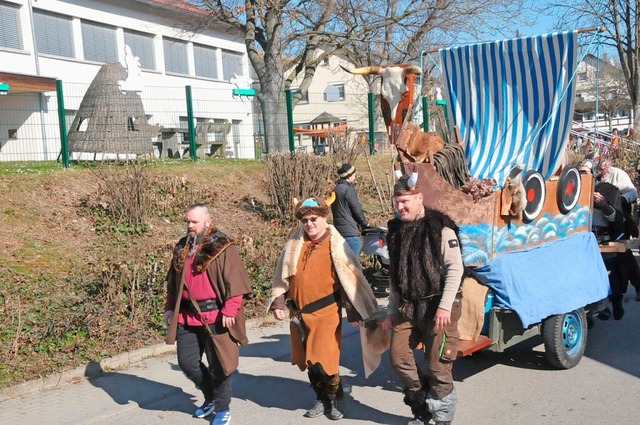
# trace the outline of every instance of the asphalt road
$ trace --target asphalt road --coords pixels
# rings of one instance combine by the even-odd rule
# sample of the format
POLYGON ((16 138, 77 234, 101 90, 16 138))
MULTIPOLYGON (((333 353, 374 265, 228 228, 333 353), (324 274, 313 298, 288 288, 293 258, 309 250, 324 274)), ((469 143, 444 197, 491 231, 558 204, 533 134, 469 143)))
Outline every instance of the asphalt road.
MULTIPOLYGON (((596 321, 595 327, 589 331, 586 355, 578 366, 569 370, 554 370, 546 364, 540 339, 523 342, 503 353, 481 352, 455 362, 454 373, 459 400, 455 424, 581 424, 636 424, 640 415, 640 303, 634 300, 635 293, 632 287, 625 299, 626 316, 620 321, 596 321)), ((191 413, 202 400, 200 394, 180 372, 174 354, 147 359, 128 368, 0 403, 0 424, 120 424, 125 425, 166 424, 206 424, 209 420, 192 418, 191 413)), ((325 417, 310 419, 301 416, 314 400, 304 372, 289 364, 287 327, 285 323, 262 325, 254 322, 250 330, 251 343, 242 349, 240 371, 233 376, 232 424, 311 424, 334 423, 325 417)), ((358 336, 355 329, 346 324, 343 345, 342 369, 347 391, 347 414, 340 423, 406 424, 410 410, 402 402, 402 395, 390 371, 386 353, 381 367, 368 379, 364 379, 358 336)))

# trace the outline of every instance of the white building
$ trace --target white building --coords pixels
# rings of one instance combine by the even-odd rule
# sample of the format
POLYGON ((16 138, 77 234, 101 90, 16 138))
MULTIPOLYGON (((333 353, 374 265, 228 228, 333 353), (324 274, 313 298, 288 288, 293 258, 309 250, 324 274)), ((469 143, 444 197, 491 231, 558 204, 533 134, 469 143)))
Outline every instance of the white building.
POLYGON ((615 128, 621 131, 631 127, 631 106, 622 71, 618 65, 609 61, 605 58, 599 59, 595 55, 588 54, 583 61, 579 64, 576 76, 576 96, 574 122, 585 129, 592 129, 596 127, 600 131, 608 132, 615 128))
MULTIPOLYGON (((362 135, 368 135, 368 98, 369 86, 363 76, 350 74, 342 69, 341 65, 349 69, 354 68, 353 64, 336 55, 327 58, 318 65, 311 84, 307 92, 302 93, 302 100, 295 105, 293 112, 294 128, 299 129, 318 130, 307 133, 301 132, 296 133, 296 147, 308 151, 317 150, 317 144, 327 144, 326 138, 312 135, 317 134, 322 135, 322 128, 327 129, 332 127, 347 128, 349 137, 360 139, 362 135)), ((381 133, 382 138, 386 139, 386 131, 380 119, 376 126, 376 131, 381 133)), ((298 92, 301 79, 301 75, 292 83, 292 92, 298 92)), ((375 93, 379 92, 380 81, 378 77, 373 84, 372 88, 375 93)), ((379 111, 376 116, 380 116, 379 111)))
POLYGON ((206 18, 204 11, 183 0, 0 0, 0 90, 8 84, 9 92, 0 97, 0 161, 15 160, 51 160, 57 157, 61 147, 57 114, 58 108, 55 87, 56 79, 63 82, 64 100, 68 126, 73 120, 85 92, 103 63, 119 62, 125 64, 125 44, 139 57, 142 73, 143 89, 140 94, 149 123, 160 125, 164 130, 157 140, 184 138, 187 125, 186 85, 192 87, 194 115, 198 123, 216 123, 226 130, 206 134, 207 142, 218 143, 225 137, 226 156, 241 158, 254 158, 253 117, 251 102, 232 95, 233 85, 228 81, 235 76, 249 76, 249 64, 243 37, 218 23, 205 27, 197 24, 206 18))

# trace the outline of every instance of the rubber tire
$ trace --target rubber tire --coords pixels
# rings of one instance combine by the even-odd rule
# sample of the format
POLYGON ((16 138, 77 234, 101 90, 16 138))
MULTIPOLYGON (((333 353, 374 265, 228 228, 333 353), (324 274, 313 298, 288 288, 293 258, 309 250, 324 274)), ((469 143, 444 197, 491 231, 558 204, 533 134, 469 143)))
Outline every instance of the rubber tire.
POLYGON ((563 314, 551 316, 543 321, 542 334, 544 341, 546 358, 551 365, 560 369, 569 369, 575 366, 580 362, 585 350, 587 339, 587 321, 586 314, 583 308, 580 308, 571 312, 563 314))

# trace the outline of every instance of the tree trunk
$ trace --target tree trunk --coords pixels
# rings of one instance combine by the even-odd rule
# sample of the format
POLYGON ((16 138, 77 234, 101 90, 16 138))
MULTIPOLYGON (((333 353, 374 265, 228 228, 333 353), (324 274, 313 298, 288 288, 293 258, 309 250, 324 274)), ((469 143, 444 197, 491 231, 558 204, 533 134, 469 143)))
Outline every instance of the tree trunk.
POLYGON ((265 133, 265 141, 268 154, 289 150, 288 141, 288 130, 287 123, 286 102, 284 92, 274 92, 266 90, 261 93, 259 98, 262 109, 263 121, 265 133))

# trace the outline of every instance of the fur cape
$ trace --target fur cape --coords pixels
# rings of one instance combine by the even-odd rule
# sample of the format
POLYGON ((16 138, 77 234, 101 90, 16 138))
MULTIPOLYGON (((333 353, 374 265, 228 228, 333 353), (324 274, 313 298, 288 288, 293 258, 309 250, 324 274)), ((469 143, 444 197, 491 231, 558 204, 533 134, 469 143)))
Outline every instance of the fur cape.
POLYGON ((388 240, 390 260, 390 274, 391 284, 400 297, 400 304, 399 308, 406 319, 411 320, 421 320, 425 315, 431 298, 442 294, 444 276, 442 248, 442 231, 444 227, 451 228, 458 237, 458 227, 448 215, 433 209, 425 208, 424 216, 414 221, 406 222, 396 219, 389 221, 388 226, 388 240))
MULTIPOLYGON (((246 299, 252 297, 252 290, 248 275, 237 248, 228 236, 216 228, 212 226, 207 232, 202 241, 200 248, 194 261, 194 269, 198 272, 206 272, 218 300, 223 303, 230 298, 241 295, 246 299)), ((177 291, 188 252, 191 247, 187 237, 184 237, 175 245, 172 264, 167 275, 167 292, 176 295, 177 291)), ((232 347, 236 342, 244 346, 249 342, 246 334, 244 304, 242 303, 234 324, 229 329, 229 334, 233 340, 232 347)))
MULTIPOLYGON (((376 316, 378 309, 377 301, 368 282, 362 272, 359 259, 350 249, 346 249, 348 246, 345 240, 333 226, 329 224, 330 236, 331 256, 338 278, 346 296, 364 321, 376 316)), ((304 241, 304 229, 300 226, 289 238, 280 254, 272 284, 272 290, 268 308, 276 298, 289 291, 289 278, 296 273, 298 260, 301 254, 304 241)))

